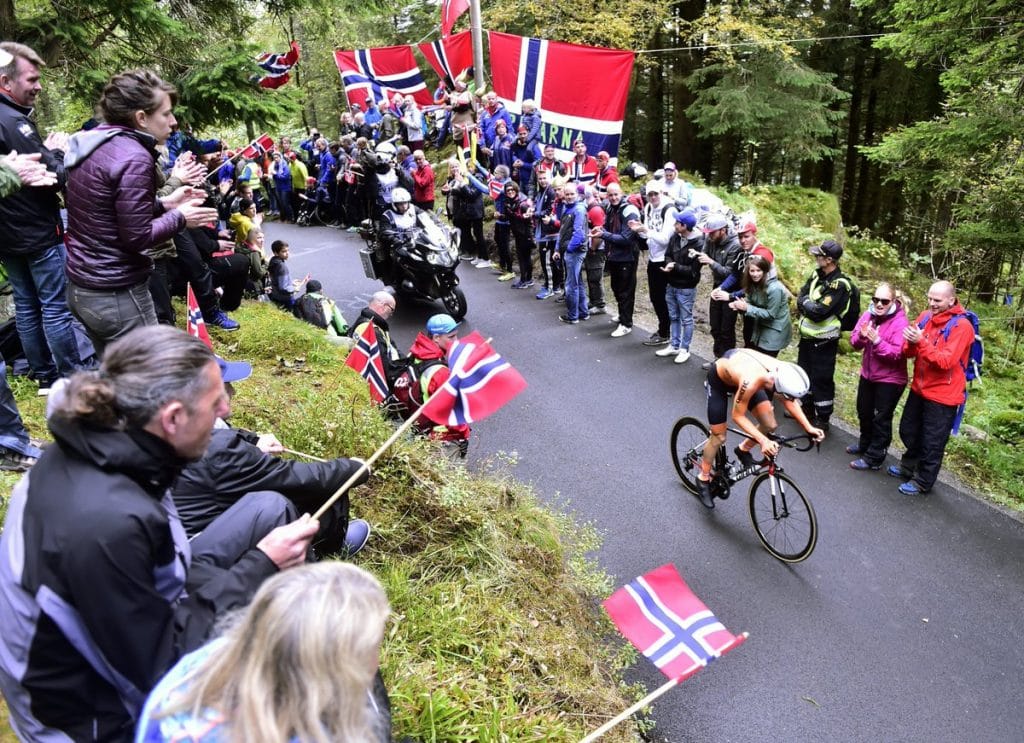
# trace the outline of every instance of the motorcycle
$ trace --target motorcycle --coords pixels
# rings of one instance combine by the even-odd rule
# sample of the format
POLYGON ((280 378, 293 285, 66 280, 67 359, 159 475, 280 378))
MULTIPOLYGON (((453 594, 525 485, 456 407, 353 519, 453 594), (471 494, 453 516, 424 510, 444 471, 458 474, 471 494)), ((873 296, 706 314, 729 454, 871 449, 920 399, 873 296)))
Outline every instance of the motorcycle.
POLYGON ((359 234, 367 244, 359 251, 366 277, 394 287, 395 292, 432 301, 440 299, 447 312, 457 320, 463 319, 467 312, 467 300, 462 290, 458 288, 459 281, 456 271, 459 261, 460 230, 444 226, 432 212, 418 211, 414 228, 395 232, 403 243, 403 250, 397 252, 379 232, 371 219, 364 220, 359 227, 359 234))

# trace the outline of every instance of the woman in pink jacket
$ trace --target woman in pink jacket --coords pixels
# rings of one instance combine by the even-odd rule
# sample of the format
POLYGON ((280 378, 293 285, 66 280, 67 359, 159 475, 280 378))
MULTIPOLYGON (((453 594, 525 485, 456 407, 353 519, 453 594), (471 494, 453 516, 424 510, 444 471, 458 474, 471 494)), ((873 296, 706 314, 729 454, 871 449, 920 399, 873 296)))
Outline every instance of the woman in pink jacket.
POLYGON ((848 446, 846 452, 861 456, 849 464, 854 470, 879 470, 883 464, 892 436, 892 421, 894 412, 908 381, 907 360, 902 351, 903 340, 902 331, 909 324, 904 308, 909 306, 909 301, 884 282, 879 284, 871 298, 869 308, 858 321, 850 337, 851 345, 863 353, 857 400, 860 434, 858 443, 848 446))

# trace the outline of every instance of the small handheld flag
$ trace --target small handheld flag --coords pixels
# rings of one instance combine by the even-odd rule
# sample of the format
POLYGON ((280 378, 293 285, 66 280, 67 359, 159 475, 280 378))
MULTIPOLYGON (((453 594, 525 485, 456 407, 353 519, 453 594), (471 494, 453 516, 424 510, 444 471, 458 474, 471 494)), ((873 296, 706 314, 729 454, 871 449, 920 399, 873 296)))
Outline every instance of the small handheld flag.
POLYGON ((504 359, 476 331, 452 344, 448 354, 449 378, 430 398, 422 408, 422 414, 438 424, 453 426, 465 425, 484 418, 494 413, 522 391, 528 385, 523 377, 504 359))
POLYGON ((368 382, 371 399, 378 404, 388 396, 388 386, 383 366, 383 362, 373 322, 368 322, 362 332, 356 336, 356 344, 350 352, 346 360, 345 365, 359 373, 368 382))
POLYGON ((261 87, 269 89, 275 89, 289 82, 291 70, 300 58, 300 48, 298 42, 292 41, 289 47, 289 51, 284 53, 275 53, 265 52, 259 55, 256 60, 257 64, 265 73, 263 77, 258 79, 257 84, 261 87))
POLYGON ((205 324, 203 316, 190 283, 187 286, 187 330, 188 334, 202 340, 212 351, 213 345, 205 324))

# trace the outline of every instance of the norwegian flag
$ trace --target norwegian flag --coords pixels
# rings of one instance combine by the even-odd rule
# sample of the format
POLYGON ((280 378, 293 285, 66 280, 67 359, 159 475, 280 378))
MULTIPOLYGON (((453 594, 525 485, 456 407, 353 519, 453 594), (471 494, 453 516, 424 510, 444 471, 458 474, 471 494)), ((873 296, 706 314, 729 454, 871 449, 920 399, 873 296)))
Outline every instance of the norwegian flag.
POLYGON ((252 142, 245 148, 238 153, 238 157, 244 157, 250 159, 254 159, 266 153, 274 148, 274 139, 265 133, 252 142))
POLYGON ((582 137, 590 154, 605 150, 615 159, 619 146, 635 52, 577 45, 518 36, 491 31, 489 35, 491 70, 494 90, 510 112, 517 115, 522 114, 522 100, 533 99, 542 113, 541 143, 553 145, 564 160, 573 154, 572 145, 577 137, 582 137))
POLYGON ((395 46, 348 51, 335 50, 335 59, 349 103, 363 105, 366 98, 371 97, 376 101, 391 100, 396 92, 412 96, 420 106, 432 105, 433 98, 415 61, 411 46, 395 46))
POLYGON ((527 385, 523 377, 488 344, 476 331, 450 345, 448 356, 449 378, 430 398, 422 409, 422 414, 438 424, 452 426, 465 425, 482 419, 494 413, 522 391, 527 385))
POLYGON ((441 0, 441 32, 442 38, 448 37, 458 18, 469 9, 470 5, 469 0, 441 0))
POLYGON ((267 73, 256 82, 261 88, 275 89, 289 82, 291 68, 296 64, 300 57, 300 47, 296 41, 292 41, 288 52, 280 54, 265 52, 259 55, 256 60, 258 66, 267 73))
POLYGON ((345 365, 359 373, 368 382, 371 399, 378 404, 388 396, 388 385, 386 380, 380 348, 376 338, 375 325, 371 322, 367 322, 365 328, 356 338, 356 344, 350 352, 346 360, 345 365))
POLYGON ((603 604, 610 617, 624 636, 668 678, 677 679, 688 677, 745 641, 747 634, 734 635, 726 629, 700 599, 693 593, 672 564, 666 564, 640 577, 613 593, 603 604))
POLYGON ((187 283, 187 330, 188 334, 201 340, 213 351, 213 346, 211 338, 206 327, 203 316, 190 283, 187 283))
POLYGON ((454 80, 473 66, 473 58, 471 36, 469 30, 429 43, 418 44, 418 48, 431 66, 442 80, 450 87, 454 86, 454 80))

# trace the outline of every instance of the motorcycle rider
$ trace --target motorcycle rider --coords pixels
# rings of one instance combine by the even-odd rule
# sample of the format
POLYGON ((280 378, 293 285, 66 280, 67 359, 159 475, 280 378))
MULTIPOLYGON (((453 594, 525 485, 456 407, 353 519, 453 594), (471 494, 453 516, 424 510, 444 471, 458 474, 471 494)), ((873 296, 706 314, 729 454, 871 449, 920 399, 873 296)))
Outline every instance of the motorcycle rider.
POLYGON ((366 177, 365 186, 367 190, 367 201, 371 204, 372 215, 375 220, 380 220, 390 208, 392 203, 392 193, 395 188, 402 187, 407 193, 413 191, 414 185, 411 175, 401 168, 396 168, 396 147, 390 142, 385 141, 377 145, 375 149, 375 164, 373 169, 366 177))
POLYGON ((389 254, 395 259, 408 256, 408 249, 411 245, 418 225, 418 215, 420 211, 411 201, 411 195, 407 189, 397 185, 391 192, 391 206, 383 213, 378 225, 378 233, 389 254))

